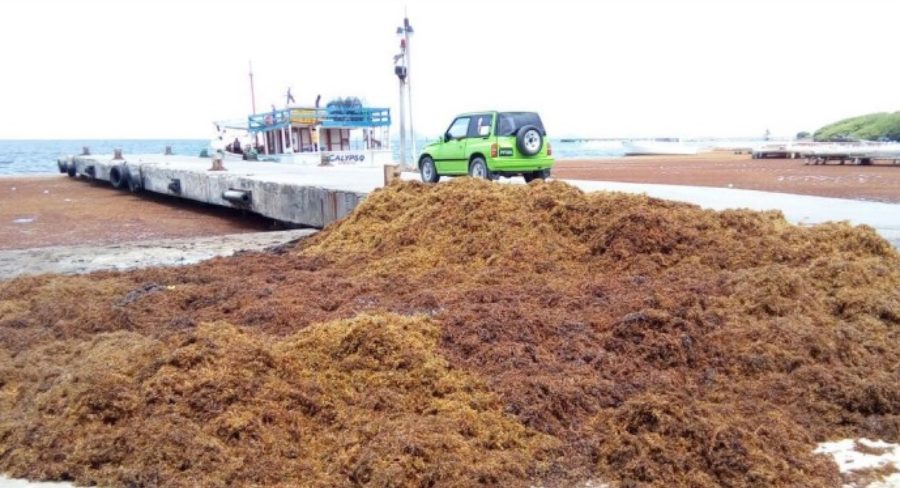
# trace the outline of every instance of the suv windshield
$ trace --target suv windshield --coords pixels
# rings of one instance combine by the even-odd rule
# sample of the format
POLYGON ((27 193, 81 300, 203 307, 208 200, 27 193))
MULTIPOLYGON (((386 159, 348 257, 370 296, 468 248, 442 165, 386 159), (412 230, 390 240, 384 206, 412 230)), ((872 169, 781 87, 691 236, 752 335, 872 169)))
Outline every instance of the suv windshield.
POLYGON ((497 136, 510 136, 515 135, 518 129, 527 125, 532 125, 537 127, 544 136, 546 133, 544 127, 538 114, 531 112, 504 112, 498 114, 497 136))

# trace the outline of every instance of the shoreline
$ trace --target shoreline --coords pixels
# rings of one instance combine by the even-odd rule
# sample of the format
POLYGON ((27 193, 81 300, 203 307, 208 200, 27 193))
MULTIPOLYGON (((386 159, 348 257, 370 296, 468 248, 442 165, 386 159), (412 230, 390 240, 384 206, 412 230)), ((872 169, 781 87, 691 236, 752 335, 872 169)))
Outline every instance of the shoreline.
MULTIPOLYGON (((900 203, 900 166, 889 164, 877 164, 868 166, 841 165, 834 163, 823 165, 808 165, 801 159, 752 159, 749 154, 735 154, 731 151, 717 150, 690 155, 648 156, 634 156, 558 157, 552 174, 555 178, 564 179, 676 185, 701 187, 742 189, 888 203, 900 203)), ((66 176, 50 170, 46 172, 24 173, 0 173, 0 183, 20 179, 43 179, 66 176)))
POLYGON ((61 177, 66 176, 58 173, 48 172, 35 172, 33 173, 0 173, 0 179, 6 179, 29 178, 42 178, 61 177))
MULTIPOLYGON (((816 215, 815 222, 849 219, 860 224, 885 220, 867 212, 883 213, 882 206, 900 204, 900 167, 808 166, 796 160, 752 160, 747 156, 716 153, 688 156, 651 156, 597 160, 560 160, 554 170, 554 178, 587 189, 647 193, 661 197, 713 206, 779 208, 787 215, 795 215, 797 205, 816 215), (805 200, 818 201, 817 197, 827 199, 829 209, 814 210, 805 200), (862 214, 848 216, 844 210, 850 206, 862 214), (769 196, 743 195, 747 192, 763 192, 769 196), (768 207, 759 203, 760 199, 771 202, 768 207)), ((106 184, 72 179, 57 173, 0 175, 0 250, 29 249, 53 246, 80 245, 98 246, 156 239, 196 237, 276 230, 278 226, 271 220, 249 212, 196 203, 174 197, 145 192, 138 195, 112 189, 106 184)), ((900 225, 874 225, 897 247, 900 225)), ((418 180, 417 173, 404 173, 403 179, 418 180)), ((520 178, 501 180, 501 182, 522 182, 520 178)))
POLYGON ((292 230, 220 235, 212 236, 138 241, 108 245, 73 245, 7 250, 0 250, 0 282, 17 277, 50 273, 67 274, 82 274, 100 271, 121 271, 144 268, 181 266, 200 262, 216 257, 226 257, 240 252, 263 251, 285 245, 316 233, 315 229, 296 229, 292 230))

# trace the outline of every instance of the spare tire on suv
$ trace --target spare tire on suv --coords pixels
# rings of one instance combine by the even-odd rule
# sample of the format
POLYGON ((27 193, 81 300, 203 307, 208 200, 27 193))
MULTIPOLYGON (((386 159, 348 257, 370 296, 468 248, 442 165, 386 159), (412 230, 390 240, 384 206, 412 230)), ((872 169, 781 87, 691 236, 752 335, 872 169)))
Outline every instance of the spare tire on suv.
POLYGON ((533 125, 526 125, 518 130, 516 138, 517 146, 520 152, 527 156, 533 156, 539 153, 543 146, 543 136, 540 129, 533 125))

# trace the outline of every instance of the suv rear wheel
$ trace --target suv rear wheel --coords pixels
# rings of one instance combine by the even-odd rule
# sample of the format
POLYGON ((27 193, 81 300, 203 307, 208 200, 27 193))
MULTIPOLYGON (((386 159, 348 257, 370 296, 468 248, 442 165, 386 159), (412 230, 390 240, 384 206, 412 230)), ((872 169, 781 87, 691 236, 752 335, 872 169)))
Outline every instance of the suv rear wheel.
POLYGON ((546 180, 550 175, 550 171, 545 169, 546 170, 540 170, 532 172, 524 173, 523 176, 526 182, 529 183, 537 179, 546 180))
POLYGON ((529 172, 523 174, 526 183, 529 183, 537 179, 541 178, 541 173, 539 172, 529 172))
POLYGON ((420 165, 420 172, 423 182, 430 183, 436 183, 440 180, 440 176, 437 172, 436 167, 432 158, 426 156, 422 158, 420 165))
POLYGON ((485 161, 482 157, 476 156, 471 162, 469 168, 469 176, 476 178, 484 179, 489 180, 493 179, 490 170, 489 170, 485 161))

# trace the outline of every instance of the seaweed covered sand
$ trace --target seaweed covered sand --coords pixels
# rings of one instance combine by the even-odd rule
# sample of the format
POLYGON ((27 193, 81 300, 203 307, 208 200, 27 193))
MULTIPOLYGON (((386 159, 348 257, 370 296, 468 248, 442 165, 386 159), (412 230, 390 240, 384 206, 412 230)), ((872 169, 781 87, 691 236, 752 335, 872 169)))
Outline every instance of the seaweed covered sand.
POLYGON ((840 486, 837 469, 829 458, 811 453, 817 442, 851 436, 900 441, 900 255, 870 229, 837 223, 805 228, 788 225, 778 212, 715 211, 643 197, 604 193, 586 194, 559 182, 512 186, 462 179, 439 185, 399 183, 373 193, 353 214, 293 249, 218 259, 185 268, 24 278, 0 284, 0 468, 12 475, 110 485, 219 486, 223 485, 398 486, 570 486, 592 478, 620 486, 840 486))

